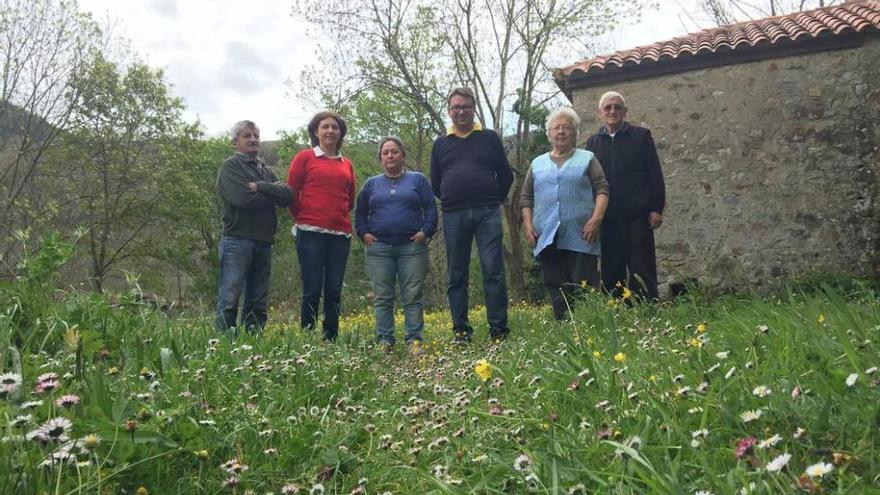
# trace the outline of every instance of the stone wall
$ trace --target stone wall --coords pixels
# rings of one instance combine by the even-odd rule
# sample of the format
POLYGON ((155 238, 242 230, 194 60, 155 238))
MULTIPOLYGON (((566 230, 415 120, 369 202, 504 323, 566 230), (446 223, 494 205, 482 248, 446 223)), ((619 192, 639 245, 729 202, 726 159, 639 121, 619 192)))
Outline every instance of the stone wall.
POLYGON ((652 129, 666 177, 667 201, 663 227, 656 233, 660 283, 696 277, 702 285, 744 288, 764 288, 778 285, 782 281, 818 271, 880 277, 880 56, 880 37, 873 36, 860 47, 745 63, 573 90, 573 104, 583 118, 582 141, 599 126, 595 110, 601 93, 616 89, 627 98, 628 121, 652 129))

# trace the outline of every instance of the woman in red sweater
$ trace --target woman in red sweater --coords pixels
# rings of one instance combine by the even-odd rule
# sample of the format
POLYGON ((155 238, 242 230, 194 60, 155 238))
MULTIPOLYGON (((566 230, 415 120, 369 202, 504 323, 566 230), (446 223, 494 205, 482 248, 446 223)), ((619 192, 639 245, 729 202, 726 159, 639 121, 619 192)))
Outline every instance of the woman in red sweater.
POLYGON ((301 328, 314 330, 322 291, 324 298, 323 339, 333 341, 337 336, 343 278, 349 253, 352 229, 350 216, 355 200, 355 174, 351 162, 340 153, 347 127, 343 118, 335 112, 325 111, 315 115, 307 126, 313 148, 300 151, 291 162, 287 182, 293 193, 294 201, 288 209, 295 225, 294 232, 302 282, 301 328))

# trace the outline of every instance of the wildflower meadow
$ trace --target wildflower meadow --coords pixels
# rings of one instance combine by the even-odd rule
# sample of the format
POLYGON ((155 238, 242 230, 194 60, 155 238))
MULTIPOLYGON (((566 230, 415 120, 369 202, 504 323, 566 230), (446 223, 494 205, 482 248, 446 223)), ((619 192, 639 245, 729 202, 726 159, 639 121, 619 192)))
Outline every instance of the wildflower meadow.
MULTIPOLYGON (((400 344, 388 355, 374 343, 371 315, 359 314, 343 319, 339 341, 328 345, 296 328, 286 311, 276 310, 263 336, 218 337, 207 316, 169 315, 127 300, 116 301, 80 294, 53 294, 54 304, 35 304, 40 294, 18 294, 0 316, 0 494, 411 494, 415 493, 682 494, 873 493, 880 491, 880 458, 878 454, 880 298, 874 290, 858 285, 843 289, 790 290, 773 297, 694 295, 654 306, 633 305, 592 294, 574 308, 567 322, 554 322, 549 308, 515 305, 511 309, 511 339, 490 343, 484 326, 470 345, 452 345, 448 313, 442 310, 426 315, 426 339, 420 356, 410 356, 400 344)), ((473 322, 485 322, 485 310, 472 310, 473 322)))

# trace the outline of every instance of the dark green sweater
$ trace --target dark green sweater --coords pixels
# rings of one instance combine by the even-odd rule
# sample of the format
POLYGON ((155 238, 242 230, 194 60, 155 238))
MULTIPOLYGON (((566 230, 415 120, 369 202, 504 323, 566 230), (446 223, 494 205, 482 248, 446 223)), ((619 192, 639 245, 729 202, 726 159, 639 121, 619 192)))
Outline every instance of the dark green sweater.
POLYGON ((223 206, 223 235, 240 237, 272 243, 277 227, 276 207, 285 207, 292 202, 293 196, 286 184, 276 184, 277 179, 274 173, 257 157, 252 158, 242 153, 237 153, 222 163, 218 173, 217 190, 223 206), (257 183, 257 191, 253 192, 247 187, 250 182, 257 183))

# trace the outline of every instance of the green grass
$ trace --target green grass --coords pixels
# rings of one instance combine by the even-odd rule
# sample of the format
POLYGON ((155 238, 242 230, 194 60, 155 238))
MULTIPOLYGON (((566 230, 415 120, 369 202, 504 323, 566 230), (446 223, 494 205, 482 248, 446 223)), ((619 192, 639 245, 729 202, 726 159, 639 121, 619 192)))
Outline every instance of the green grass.
POLYGON ((0 319, 1 371, 16 374, 19 359, 9 344, 17 339, 26 344, 20 357, 22 384, 0 401, 0 493, 135 493, 141 486, 151 494, 280 493, 285 485, 298 485, 305 494, 320 484, 326 493, 567 493, 582 485, 584 493, 732 494, 739 493, 880 493, 878 372, 870 371, 880 364, 880 304, 877 294, 863 288, 845 295, 829 290, 767 298, 726 296, 715 300, 630 308, 593 296, 576 308, 569 323, 549 321, 550 309, 519 306, 511 308, 512 339, 497 345, 487 341, 484 310, 471 311, 478 330, 474 343, 461 349, 448 344, 450 323, 447 313, 427 314, 425 355, 409 358, 402 344, 389 356, 372 344, 371 317, 359 314, 343 320, 339 342, 328 345, 292 329, 292 322, 271 325, 262 338, 215 339, 209 318, 170 320, 132 305, 114 309, 98 299, 73 295, 22 330, 12 308, 0 319), (82 446, 87 435, 99 436, 98 445, 47 462, 61 444, 28 439, 28 434, 55 416, 72 420, 69 438, 82 446), (34 392, 40 374, 57 373, 61 387, 45 393, 34 392), (805 469, 823 461, 834 468, 822 477, 805 476, 805 469), (768 473, 767 463, 785 453, 792 457, 783 469, 768 473), (491 364, 492 376, 484 382, 473 369, 481 359, 491 364), (65 393, 78 395, 80 402, 66 410, 54 402, 65 393), (736 443, 751 436, 759 443, 737 459, 736 443), (236 476, 221 467, 234 459, 248 467, 236 476), (741 414, 760 410, 760 418, 744 423, 741 414), (36 400, 43 403, 27 410, 22 403, 36 400), (31 418, 13 426, 16 417, 29 414, 31 418))

